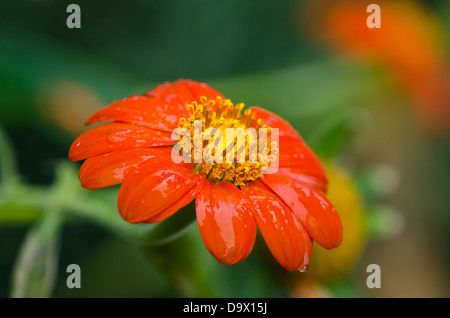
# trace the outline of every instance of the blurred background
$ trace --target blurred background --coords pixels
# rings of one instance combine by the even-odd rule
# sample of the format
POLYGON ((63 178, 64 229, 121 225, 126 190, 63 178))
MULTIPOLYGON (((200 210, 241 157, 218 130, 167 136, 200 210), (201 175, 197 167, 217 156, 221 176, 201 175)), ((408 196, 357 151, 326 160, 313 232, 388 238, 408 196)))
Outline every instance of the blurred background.
POLYGON ((449 0, 399 1, 304 0, 260 1, 161 0, 95 1, 6 0, 0 3, 0 297, 450 297, 450 291, 450 45, 450 4, 449 0), (260 235, 249 258, 234 266, 222 265, 211 256, 202 243, 196 224, 179 216, 158 225, 130 225, 120 219, 116 205, 118 187, 89 191, 81 188, 76 174, 81 163, 69 163, 67 153, 72 141, 87 128, 82 124, 96 110, 126 96, 147 92, 162 82, 185 78, 206 82, 234 101, 269 109, 289 120, 323 161, 330 180, 329 197, 341 215, 345 239, 338 249, 327 251, 315 244, 310 268, 306 273, 287 272, 275 262, 260 235), (81 7, 81 29, 70 29, 66 26, 67 6, 75 2, 81 7), (366 284, 368 264, 378 264, 381 269, 381 289, 369 289, 366 284), (369 29, 365 23, 370 14, 365 10, 373 2, 381 7, 381 29, 369 29), (66 267, 77 263, 81 269, 81 289, 68 289, 66 267))

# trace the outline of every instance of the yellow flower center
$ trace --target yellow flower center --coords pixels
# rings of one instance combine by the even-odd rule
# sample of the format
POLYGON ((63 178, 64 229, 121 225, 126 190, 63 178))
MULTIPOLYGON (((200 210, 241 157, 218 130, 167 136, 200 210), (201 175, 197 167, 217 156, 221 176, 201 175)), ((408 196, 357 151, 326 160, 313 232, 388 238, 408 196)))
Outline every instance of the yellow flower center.
POLYGON ((243 186, 262 177, 261 169, 268 166, 278 152, 277 142, 271 142, 271 127, 267 127, 261 119, 256 119, 256 114, 250 110, 243 111, 244 103, 233 104, 229 99, 223 99, 219 96, 214 100, 209 100, 202 95, 199 102, 193 102, 186 107, 190 114, 187 118, 181 117, 178 122, 178 127, 187 129, 194 138, 190 138, 190 152, 187 156, 188 160, 192 163, 195 174, 202 174, 213 183, 228 182, 238 186, 243 186), (250 127, 255 123, 255 127, 250 127))

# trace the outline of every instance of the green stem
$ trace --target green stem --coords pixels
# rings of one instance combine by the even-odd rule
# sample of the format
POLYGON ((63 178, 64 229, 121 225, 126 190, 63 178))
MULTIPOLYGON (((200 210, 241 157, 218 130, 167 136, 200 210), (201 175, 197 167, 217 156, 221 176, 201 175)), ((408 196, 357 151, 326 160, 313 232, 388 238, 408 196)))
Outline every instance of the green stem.
POLYGON ((34 297, 50 297, 53 290, 57 275, 60 233, 62 222, 59 211, 53 211, 46 214, 44 218, 31 229, 21 247, 14 269, 11 288, 11 297, 15 298, 34 297))
POLYGON ((6 185, 16 174, 17 168, 15 162, 15 155, 12 147, 5 133, 0 126, 0 183, 6 185))

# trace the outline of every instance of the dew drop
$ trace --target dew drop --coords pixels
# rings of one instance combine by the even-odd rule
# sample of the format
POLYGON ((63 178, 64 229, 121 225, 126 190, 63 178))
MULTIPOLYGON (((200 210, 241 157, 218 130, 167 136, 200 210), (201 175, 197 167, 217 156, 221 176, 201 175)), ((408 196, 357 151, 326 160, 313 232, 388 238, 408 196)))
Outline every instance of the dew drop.
POLYGON ((119 136, 113 133, 114 134, 111 134, 107 136, 107 140, 111 143, 118 143, 122 142, 126 140, 126 138, 124 137, 119 136))
POLYGON ((305 266, 301 269, 300 268, 300 272, 307 272, 305 271, 309 268, 306 266, 305 266))

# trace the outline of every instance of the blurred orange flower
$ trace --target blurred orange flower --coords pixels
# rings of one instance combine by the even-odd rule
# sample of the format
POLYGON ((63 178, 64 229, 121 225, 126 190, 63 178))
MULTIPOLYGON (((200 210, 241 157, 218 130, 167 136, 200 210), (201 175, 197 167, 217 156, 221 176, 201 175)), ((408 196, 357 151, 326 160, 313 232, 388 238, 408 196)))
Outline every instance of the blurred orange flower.
POLYGON ((336 210, 321 191, 326 191, 327 179, 320 161, 304 142, 300 135, 284 120, 272 113, 257 107, 252 107, 242 113, 243 104, 234 104, 223 98, 221 93, 205 84, 187 80, 180 80, 174 83, 166 83, 143 95, 135 95, 116 102, 96 112, 86 123, 112 121, 87 131, 75 140, 69 152, 70 161, 86 160, 78 173, 83 187, 93 189, 122 183, 118 197, 119 214, 130 223, 154 223, 164 220, 195 199, 198 225, 205 245, 214 257, 224 264, 234 264, 246 258, 253 247, 258 226, 271 252, 281 265, 288 270, 307 270, 314 240, 324 247, 330 249, 340 245, 342 238, 342 226, 336 210), (201 119, 205 128, 214 126, 224 131, 226 127, 243 128, 270 127, 279 129, 278 152, 273 151, 279 158, 279 169, 276 174, 261 175, 261 162, 229 163, 175 163, 171 158, 172 147, 176 142, 170 138, 172 131, 179 127, 192 127, 195 119, 201 119))
POLYGON ((357 1, 331 1, 323 0, 311 2, 305 11, 305 18, 308 22, 307 27, 315 38, 321 39, 330 44, 339 51, 367 58, 378 63, 389 71, 395 81, 413 98, 419 120, 431 131, 438 132, 447 132, 450 127, 450 79, 443 41, 443 33, 435 18, 424 8, 412 1, 378 1, 381 11, 381 28, 368 28, 366 22, 370 14, 366 12, 368 3, 357 1), (319 15, 322 19, 311 19, 319 15))

